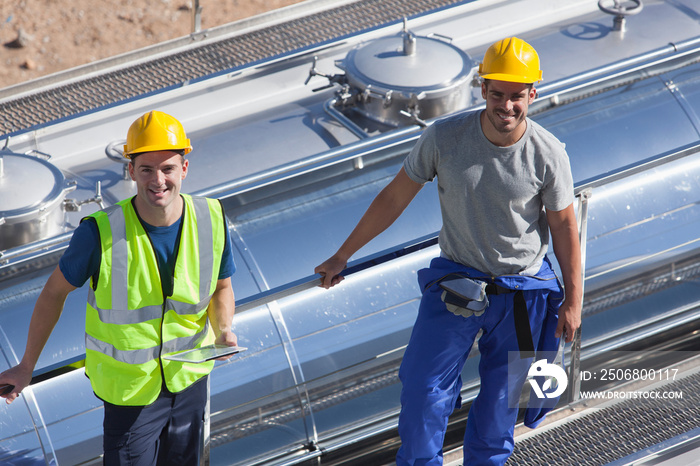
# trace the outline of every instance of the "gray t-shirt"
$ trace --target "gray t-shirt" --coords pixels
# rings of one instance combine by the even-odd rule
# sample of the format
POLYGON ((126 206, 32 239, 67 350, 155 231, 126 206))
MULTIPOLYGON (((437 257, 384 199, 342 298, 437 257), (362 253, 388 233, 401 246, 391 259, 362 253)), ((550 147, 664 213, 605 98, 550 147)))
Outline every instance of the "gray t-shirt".
POLYGON ((404 169, 411 179, 422 184, 433 180, 436 175, 443 222, 439 240, 443 255, 449 259, 496 276, 512 274, 534 275, 539 269, 549 244, 549 231, 544 208, 554 211, 563 210, 573 202, 573 181, 568 157, 563 144, 541 126, 528 118, 526 132, 516 144, 506 147, 495 146, 484 136, 480 123, 480 112, 476 111, 439 121, 428 127, 404 162, 404 169))

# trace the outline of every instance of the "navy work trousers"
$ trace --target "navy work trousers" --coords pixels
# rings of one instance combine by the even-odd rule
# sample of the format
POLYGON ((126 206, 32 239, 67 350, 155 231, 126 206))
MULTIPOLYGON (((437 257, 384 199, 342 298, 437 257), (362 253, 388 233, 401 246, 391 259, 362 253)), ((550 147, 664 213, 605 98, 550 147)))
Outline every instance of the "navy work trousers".
POLYGON ((207 399, 207 378, 205 377, 183 391, 173 394, 164 388, 155 402, 146 406, 117 406, 105 401, 104 432, 103 442, 105 466, 121 465, 138 466, 165 465, 198 466, 205 407, 207 399))

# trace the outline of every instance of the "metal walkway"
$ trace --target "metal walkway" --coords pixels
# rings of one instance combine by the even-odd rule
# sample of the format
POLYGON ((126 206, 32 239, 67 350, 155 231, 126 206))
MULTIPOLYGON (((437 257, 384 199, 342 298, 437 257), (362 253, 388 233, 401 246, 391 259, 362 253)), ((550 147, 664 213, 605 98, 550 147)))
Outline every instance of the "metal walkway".
POLYGON ((114 71, 46 89, 36 93, 0 103, 0 135, 4 135, 120 102, 228 71, 275 56, 279 56, 350 35, 456 4, 468 3, 468 0, 362 0, 300 18, 265 27, 230 38, 189 48, 185 51, 146 61, 114 71))
MULTIPOLYGON (((594 402, 580 402, 574 407, 566 407, 549 415, 544 425, 532 430, 520 426, 516 431, 516 441, 514 453, 508 460, 507 465, 530 465, 537 466, 552 465, 621 466, 633 464, 663 464, 688 466, 688 462, 678 462, 672 459, 670 463, 662 463, 656 458, 650 463, 643 462, 646 456, 662 456, 659 452, 665 449, 670 450, 679 445, 688 450, 684 444, 693 441, 693 448, 698 448, 695 439, 700 433, 700 361, 694 360, 686 370, 685 375, 677 380, 649 391, 680 392, 683 399, 626 399, 605 405, 594 402), (527 433, 518 435, 521 430, 527 433)), ((450 466, 460 466, 462 462, 462 450, 460 448, 445 454, 445 465, 450 466)))
POLYGON ((517 443, 514 453, 508 464, 529 465, 579 465, 584 457, 586 465, 604 465, 691 431, 697 427, 700 417, 700 371, 672 384, 664 385, 664 390, 681 391, 684 399, 671 401, 659 399, 629 399, 616 404, 608 408, 596 410, 577 419, 568 421, 565 425, 549 430, 517 443))

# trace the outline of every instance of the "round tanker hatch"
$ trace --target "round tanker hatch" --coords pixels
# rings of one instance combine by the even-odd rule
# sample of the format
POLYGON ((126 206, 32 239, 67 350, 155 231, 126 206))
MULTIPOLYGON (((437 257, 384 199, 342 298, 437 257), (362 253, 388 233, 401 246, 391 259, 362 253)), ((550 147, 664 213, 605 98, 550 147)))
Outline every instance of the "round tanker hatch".
POLYGON ((50 162, 30 155, 2 152, 0 156, 0 250, 6 249, 38 240, 60 233, 63 229, 64 211, 61 206, 66 194, 65 178, 61 171, 50 162))
POLYGON ((405 31, 397 36, 382 38, 357 46, 349 52, 343 63, 348 84, 357 91, 358 99, 358 109, 368 117, 395 126, 411 124, 410 114, 423 120, 468 107, 472 101, 470 88, 473 74, 473 62, 465 52, 451 44, 437 38, 418 36, 405 31))

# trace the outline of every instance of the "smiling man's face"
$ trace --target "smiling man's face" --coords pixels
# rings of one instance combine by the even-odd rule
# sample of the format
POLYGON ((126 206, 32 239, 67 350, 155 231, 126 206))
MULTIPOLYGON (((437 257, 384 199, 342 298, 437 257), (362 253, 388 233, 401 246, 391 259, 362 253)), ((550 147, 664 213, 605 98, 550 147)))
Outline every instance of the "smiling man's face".
MULTIPOLYGON (((140 208, 139 213, 143 216, 141 209, 145 208, 154 211, 169 211, 173 209, 181 209, 180 196, 181 185, 187 174, 188 163, 180 153, 172 151, 160 151, 140 154, 129 164, 129 172, 137 187, 137 204, 140 208)), ((177 210, 178 217, 181 212, 177 210)))
POLYGON ((515 143, 523 135, 526 128, 526 118, 529 105, 535 100, 536 92, 534 86, 527 84, 493 80, 482 83, 482 96, 486 102, 485 119, 482 118, 482 127, 487 138, 496 145, 505 146, 515 143))

